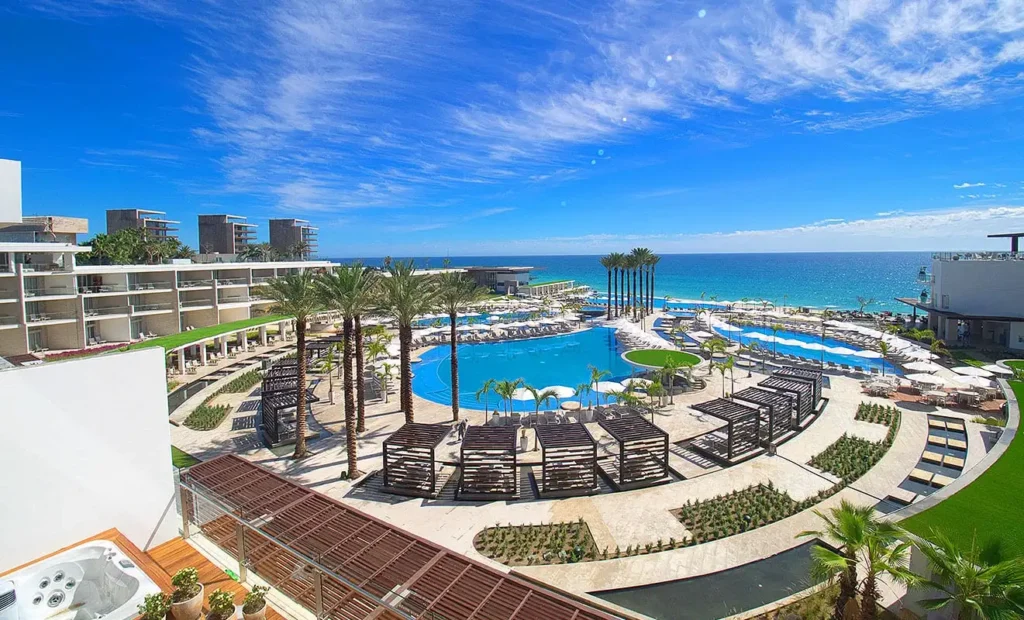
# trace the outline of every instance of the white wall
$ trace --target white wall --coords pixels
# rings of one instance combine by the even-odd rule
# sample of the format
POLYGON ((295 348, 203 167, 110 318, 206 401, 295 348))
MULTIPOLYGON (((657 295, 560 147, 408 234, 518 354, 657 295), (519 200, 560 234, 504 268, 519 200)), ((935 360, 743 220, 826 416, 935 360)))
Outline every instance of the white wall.
POLYGON ((0 159, 0 222, 9 223, 20 223, 22 219, 22 196, 21 173, 21 162, 12 160, 0 159))
POLYGON ((936 308, 967 315, 1024 317, 1024 261, 933 261, 933 274, 935 279, 932 302, 936 308), (948 308, 942 306, 943 295, 948 295, 948 308))
POLYGON ((110 528, 116 528, 144 551, 176 536, 178 519, 175 511, 163 351, 157 348, 0 371, 0 428, 4 429, 0 443, 0 468, 4 498, 0 514, 0 573, 110 528))

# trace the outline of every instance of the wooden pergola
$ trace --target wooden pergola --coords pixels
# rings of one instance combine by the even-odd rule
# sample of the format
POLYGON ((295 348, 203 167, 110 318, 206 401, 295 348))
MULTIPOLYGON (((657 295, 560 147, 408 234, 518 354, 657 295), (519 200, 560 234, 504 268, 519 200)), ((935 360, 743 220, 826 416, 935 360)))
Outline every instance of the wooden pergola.
POLYGON ((810 369, 793 367, 784 367, 772 373, 775 376, 790 378, 809 381, 813 384, 814 388, 813 398, 815 408, 822 397, 823 381, 823 371, 810 369))
POLYGON ((786 393, 767 390, 754 387, 749 387, 733 394, 733 398, 759 405, 767 409, 768 415, 766 426, 763 430, 766 435, 765 439, 767 444, 771 443, 791 430, 795 424, 793 412, 794 408, 793 398, 786 393))
POLYGON ((639 414, 615 419, 601 419, 598 424, 617 442, 618 450, 613 460, 600 462, 601 471, 616 490, 628 490, 652 485, 667 478, 668 474, 668 433, 639 414))
POLYGON ((793 395, 796 400, 796 425, 802 428, 807 419, 813 414, 815 406, 813 398, 814 388, 809 381, 786 377, 773 376, 765 379, 758 383, 759 386, 793 395))
POLYGON ((726 422, 724 427, 696 438, 689 444, 694 448, 717 460, 732 464, 750 457, 760 452, 760 409, 744 405, 728 399, 720 398, 690 406, 694 409, 726 422))
POLYGON ((287 377, 296 378, 298 375, 298 369, 297 365, 278 365, 276 364, 269 368, 264 374, 264 378, 289 378, 287 377))
POLYGON ((565 497, 590 494, 597 490, 597 444, 581 422, 572 424, 540 425, 535 428, 537 440, 542 450, 542 473, 539 490, 541 497, 565 497))
POLYGON ((461 476, 459 488, 459 499, 485 499, 489 500, 518 498, 517 454, 516 449, 516 429, 512 427, 469 426, 461 445, 461 476))
POLYGON ((383 489, 394 494, 431 498, 436 497, 439 490, 437 486, 437 463, 435 457, 436 447, 441 444, 451 431, 451 426, 442 424, 406 423, 383 442, 383 489))
MULTIPOLYGON (((261 389, 261 426, 264 443, 271 447, 294 443, 296 439, 296 428, 297 416, 301 413, 297 411, 299 386, 296 377, 264 379, 261 389)), ((306 401, 309 405, 320 400, 307 390, 306 401)), ((301 412, 302 416, 307 413, 301 412)))

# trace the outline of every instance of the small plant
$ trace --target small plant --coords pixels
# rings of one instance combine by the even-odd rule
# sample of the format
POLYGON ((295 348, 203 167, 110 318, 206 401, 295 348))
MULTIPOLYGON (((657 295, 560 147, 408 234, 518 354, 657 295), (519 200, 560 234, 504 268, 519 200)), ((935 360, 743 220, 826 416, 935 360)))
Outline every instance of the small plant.
POLYGON ((194 597, 200 593, 202 587, 200 583, 197 569, 193 567, 189 567, 181 569, 175 573, 171 580, 175 590, 171 597, 172 602, 176 603, 186 601, 194 597))
POLYGON ((244 598, 243 607, 243 613, 250 614, 256 613, 266 605, 266 595, 269 590, 268 587, 256 585, 252 589, 244 598))
POLYGON ((232 593, 218 589, 209 595, 209 606, 210 612, 207 616, 208 620, 226 620, 232 616, 235 612, 234 598, 232 593))
POLYGON ((170 611, 171 603, 171 598, 162 592, 146 595, 143 603, 138 606, 138 614, 145 620, 164 620, 170 611))

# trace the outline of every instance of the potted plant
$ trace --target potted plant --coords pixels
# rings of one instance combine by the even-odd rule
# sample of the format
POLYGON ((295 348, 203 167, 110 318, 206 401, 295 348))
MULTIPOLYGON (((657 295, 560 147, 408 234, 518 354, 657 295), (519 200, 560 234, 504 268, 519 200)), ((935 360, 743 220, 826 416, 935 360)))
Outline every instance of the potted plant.
POLYGON ((138 606, 138 612, 142 620, 165 620, 171 608, 171 601, 169 596, 162 592, 146 595, 143 603, 138 606))
POLYGON ((234 597, 232 593, 217 589, 209 596, 209 612, 206 617, 207 620, 229 620, 235 616, 236 610, 234 602, 234 597))
POLYGON ((199 581, 197 568, 188 567, 180 570, 173 576, 171 581, 175 589, 171 596, 171 613, 175 620, 196 620, 201 616, 204 588, 199 581))
POLYGON ((245 596, 242 610, 244 620, 264 620, 266 612, 266 594, 270 588, 257 585, 245 596))

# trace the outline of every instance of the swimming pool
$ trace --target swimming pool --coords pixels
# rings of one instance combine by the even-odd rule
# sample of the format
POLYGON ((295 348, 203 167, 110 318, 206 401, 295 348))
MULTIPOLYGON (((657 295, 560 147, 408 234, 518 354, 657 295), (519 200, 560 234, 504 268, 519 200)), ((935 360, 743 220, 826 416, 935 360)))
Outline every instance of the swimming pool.
MULTIPOLYGON (((822 351, 807 348, 794 344, 774 343, 747 336, 751 333, 757 333, 763 336, 773 336, 771 328, 760 326, 743 326, 741 331, 730 332, 716 325, 714 331, 724 338, 744 344, 757 341, 759 345, 769 351, 790 355, 795 355, 817 361, 822 360, 822 351)), ((859 366, 867 370, 873 368, 881 370, 884 366, 886 374, 902 374, 902 372, 890 363, 881 359, 866 358, 851 354, 838 354, 825 350, 824 361, 851 366, 859 366)), ((842 348, 859 351, 864 348, 827 337, 823 340, 818 336, 787 330, 780 330, 774 335, 780 339, 792 340, 814 345, 823 345, 829 348, 842 348)))
MULTIPOLYGON (((544 317, 545 313, 533 313, 519 312, 487 313, 476 313, 471 315, 461 316, 457 317, 456 324, 461 325, 468 324, 472 318, 474 323, 487 323, 490 316, 495 316, 500 318, 504 321, 520 321, 527 320, 532 316, 540 315, 544 317)), ((450 320, 448 316, 433 315, 435 316, 421 318, 414 321, 413 326, 415 328, 434 326, 446 326, 450 324, 450 320)))
MULTIPOLYGON (((540 338, 489 343, 458 345, 460 380, 460 407, 482 411, 484 403, 476 401, 475 394, 488 379, 503 380, 523 379, 527 384, 540 388, 558 384, 572 388, 590 381, 589 364, 612 373, 602 380, 620 381, 630 376, 633 368, 619 357, 624 350, 615 338, 613 328, 595 327, 581 332, 540 338)), ((419 396, 444 405, 451 405, 450 346, 438 346, 420 356, 421 361, 413 365, 413 391, 419 396)), ((528 401, 513 401, 515 411, 533 411, 535 407, 532 399, 528 401)), ((488 405, 492 410, 501 403, 498 396, 488 395, 488 405)), ((584 398, 584 405, 597 403, 598 394, 591 394, 584 398)), ((550 402, 546 408, 555 408, 555 402, 550 402)))

